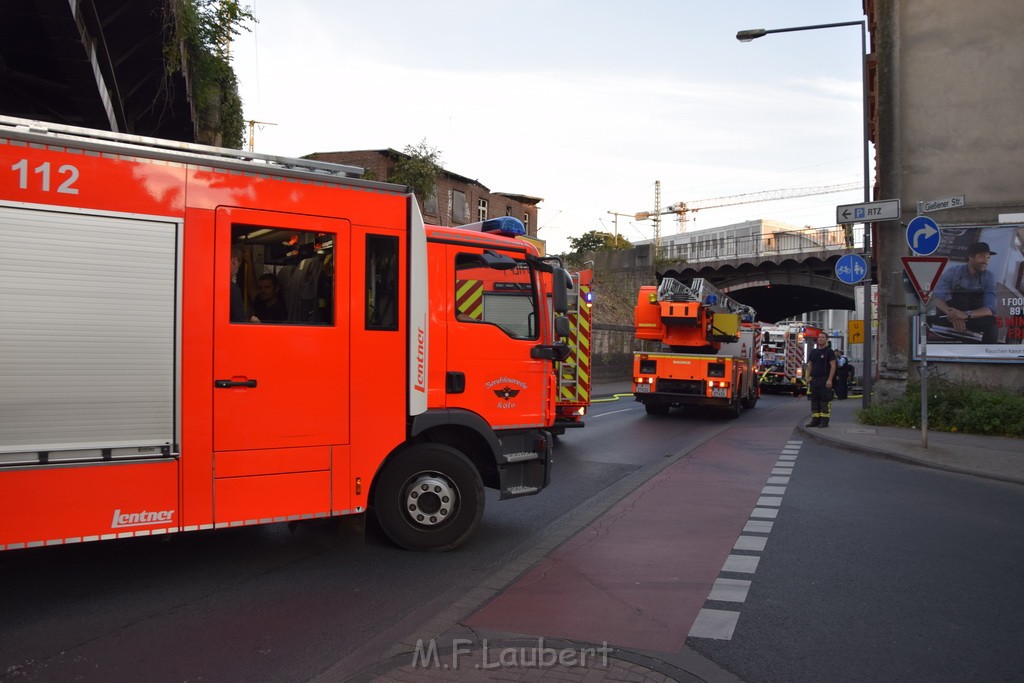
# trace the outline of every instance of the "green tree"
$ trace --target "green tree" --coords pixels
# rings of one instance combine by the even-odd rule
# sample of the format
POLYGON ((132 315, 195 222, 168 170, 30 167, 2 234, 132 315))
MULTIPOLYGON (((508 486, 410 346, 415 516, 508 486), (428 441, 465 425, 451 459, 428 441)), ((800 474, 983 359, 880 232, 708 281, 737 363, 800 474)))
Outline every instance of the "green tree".
POLYGON ((235 0, 169 0, 165 6, 165 67, 168 74, 187 69, 198 120, 198 141, 238 148, 243 147, 245 123, 236 75, 230 64, 229 47, 231 39, 243 30, 250 30, 246 23, 256 21, 249 8, 241 5, 235 0))
POLYGON ((416 145, 407 145, 404 149, 404 156, 399 158, 394 169, 388 176, 388 182, 409 186, 418 198, 425 199, 434 192, 437 181, 442 169, 440 165, 441 159, 439 150, 429 145, 425 139, 416 145))
POLYGON ((620 235, 615 235, 605 232, 592 230, 576 238, 570 238, 571 251, 565 255, 568 260, 579 262, 589 253, 604 251, 629 249, 633 246, 629 241, 620 235))

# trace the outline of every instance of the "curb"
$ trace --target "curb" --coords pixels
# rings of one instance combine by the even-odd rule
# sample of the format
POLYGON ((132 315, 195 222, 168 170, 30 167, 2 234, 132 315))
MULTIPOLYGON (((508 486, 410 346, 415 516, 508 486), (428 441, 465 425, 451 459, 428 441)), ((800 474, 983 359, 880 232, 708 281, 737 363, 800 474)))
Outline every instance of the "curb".
POLYGON ((834 438, 813 429, 798 425, 796 430, 812 440, 851 452, 856 452, 947 472, 969 475, 991 480, 1020 485, 1024 485, 1024 478, 981 471, 937 462, 903 453, 862 445, 850 443, 834 438))

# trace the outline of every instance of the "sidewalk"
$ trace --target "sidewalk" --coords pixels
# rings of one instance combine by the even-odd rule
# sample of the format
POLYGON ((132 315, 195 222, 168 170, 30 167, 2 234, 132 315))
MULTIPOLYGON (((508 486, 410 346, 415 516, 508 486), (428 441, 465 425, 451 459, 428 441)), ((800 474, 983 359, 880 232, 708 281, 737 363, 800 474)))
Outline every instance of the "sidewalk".
POLYGON ((831 404, 830 426, 824 429, 803 427, 803 423, 796 428, 811 439, 850 450, 877 455, 933 468, 1019 484, 1024 484, 1024 440, 957 433, 928 431, 926 448, 922 444, 922 435, 920 429, 863 425, 856 422, 856 411, 862 407, 862 398, 858 396, 844 400, 834 400, 831 404))
MULTIPOLYGON (((489 601, 501 595, 517 578, 555 551, 558 541, 541 541, 517 563, 492 577, 439 618, 392 648, 388 657, 354 677, 337 677, 330 671, 317 680, 394 681, 583 681, 739 681, 736 677, 688 648, 669 654, 549 638, 511 638, 513 634, 493 632, 467 625, 474 623, 467 617, 489 601)), ((920 430, 861 425, 856 422, 856 411, 863 406, 860 396, 850 399, 833 401, 829 428, 805 428, 811 410, 794 426, 804 437, 840 448, 935 468, 1024 485, 1024 440, 963 434, 928 432, 927 447, 923 447, 920 430)), ((592 395, 594 404, 612 400, 615 395, 630 395, 633 387, 629 381, 595 384, 592 395)), ((574 523, 582 531, 608 510, 597 503, 574 523)), ((622 481, 620 488, 637 488, 638 482, 622 481)))
MULTIPOLYGON (((830 426, 825 429, 803 427, 810 420, 810 406, 808 402, 807 419, 797 424, 797 430, 812 439, 835 446, 939 469, 1024 485, 1024 440, 1009 438, 945 432, 928 431, 927 446, 923 448, 921 430, 915 429, 862 425, 856 421, 856 412, 863 407, 862 397, 858 393, 855 397, 831 402, 830 426)), ((594 403, 617 394, 631 394, 633 385, 628 381, 596 384, 593 391, 594 403)))

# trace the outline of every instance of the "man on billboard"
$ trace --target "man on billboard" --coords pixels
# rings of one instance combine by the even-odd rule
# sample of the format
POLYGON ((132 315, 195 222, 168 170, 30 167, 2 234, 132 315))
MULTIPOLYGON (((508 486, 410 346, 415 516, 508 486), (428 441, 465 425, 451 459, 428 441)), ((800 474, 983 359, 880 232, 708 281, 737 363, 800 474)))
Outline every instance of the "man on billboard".
POLYGON ((932 295, 937 309, 941 314, 930 319, 933 331, 945 331, 949 338, 968 343, 997 344, 996 303, 997 277, 988 270, 989 258, 995 254, 986 242, 976 242, 967 249, 967 260, 965 264, 949 265, 944 269, 932 295))

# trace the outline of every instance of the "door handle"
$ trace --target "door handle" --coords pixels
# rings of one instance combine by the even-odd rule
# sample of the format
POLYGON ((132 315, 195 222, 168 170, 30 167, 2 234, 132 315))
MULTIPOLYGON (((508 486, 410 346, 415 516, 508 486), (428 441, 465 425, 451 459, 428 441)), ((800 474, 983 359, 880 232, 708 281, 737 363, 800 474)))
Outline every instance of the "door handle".
POLYGON ((257 387, 257 380, 253 379, 242 381, 237 381, 221 379, 217 379, 215 382, 215 388, 232 388, 236 387, 255 388, 257 387))

